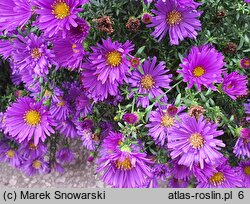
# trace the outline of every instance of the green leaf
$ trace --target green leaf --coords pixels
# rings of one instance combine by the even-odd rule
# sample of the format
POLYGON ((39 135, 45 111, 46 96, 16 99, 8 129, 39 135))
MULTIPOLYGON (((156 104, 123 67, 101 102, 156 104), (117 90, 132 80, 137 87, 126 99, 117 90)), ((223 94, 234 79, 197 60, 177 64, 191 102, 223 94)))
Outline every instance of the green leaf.
POLYGON ((175 102, 175 106, 179 106, 180 105, 181 97, 181 93, 179 93, 176 98, 175 102))
POLYGON ((146 46, 143 46, 139 48, 135 55, 138 56, 142 55, 141 54, 144 50, 146 46))

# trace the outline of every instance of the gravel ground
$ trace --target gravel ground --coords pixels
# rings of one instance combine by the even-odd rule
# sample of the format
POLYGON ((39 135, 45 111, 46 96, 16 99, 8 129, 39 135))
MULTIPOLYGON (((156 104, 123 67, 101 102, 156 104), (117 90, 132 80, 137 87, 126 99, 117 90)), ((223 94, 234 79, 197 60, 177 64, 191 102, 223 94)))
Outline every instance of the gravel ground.
POLYGON ((38 175, 31 177, 27 176, 21 171, 8 165, 9 164, 0 163, 0 187, 23 188, 42 188, 42 187, 46 188, 51 187, 51 188, 55 187, 68 188, 72 187, 85 188, 103 188, 104 186, 103 182, 100 181, 95 173, 95 168, 94 164, 87 161, 87 153, 83 151, 82 147, 76 144, 73 144, 74 148, 72 148, 75 154, 75 159, 73 163, 65 167, 64 165, 65 171, 62 175, 57 172, 53 171, 52 173, 43 175, 42 176, 38 175))

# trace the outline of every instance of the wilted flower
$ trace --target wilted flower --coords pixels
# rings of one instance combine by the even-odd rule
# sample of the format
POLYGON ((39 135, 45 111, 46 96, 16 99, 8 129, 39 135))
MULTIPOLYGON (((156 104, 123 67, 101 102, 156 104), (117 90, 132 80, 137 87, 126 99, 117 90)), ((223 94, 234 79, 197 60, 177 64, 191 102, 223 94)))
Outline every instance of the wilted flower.
POLYGON ((131 16, 126 24, 126 28, 132 31, 138 31, 140 28, 140 20, 136 18, 132 17, 131 16))
POLYGON ((97 19, 96 19, 93 21, 97 23, 97 29, 102 32, 104 32, 110 34, 114 32, 114 30, 112 26, 114 23, 110 18, 109 16, 105 16, 101 17, 97 19))
POLYGON ((197 120, 198 119, 203 115, 204 115, 204 114, 206 110, 201 106, 191 106, 188 111, 188 113, 190 116, 194 116, 197 120))
POLYGON ((230 42, 226 44, 224 48, 224 52, 231 54, 235 53, 237 50, 237 46, 238 48, 237 44, 233 43, 234 42, 230 42))

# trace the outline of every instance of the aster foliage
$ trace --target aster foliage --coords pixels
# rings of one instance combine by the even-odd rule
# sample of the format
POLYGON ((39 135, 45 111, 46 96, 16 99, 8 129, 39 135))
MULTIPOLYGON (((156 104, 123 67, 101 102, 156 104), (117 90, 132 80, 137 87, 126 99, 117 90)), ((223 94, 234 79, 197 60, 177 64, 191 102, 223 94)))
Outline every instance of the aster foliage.
POLYGON ((109 0, 1 0, 0 6, 0 161, 19 169, 28 175, 45 174, 56 171, 62 174, 73 164, 84 166, 78 156, 77 148, 83 150, 88 156, 87 161, 95 165, 98 176, 106 185, 117 188, 157 188, 161 186, 175 188, 229 188, 250 186, 250 109, 249 90, 250 44, 248 27, 250 8, 248 1, 192 0, 131 0, 125 1, 109 0))

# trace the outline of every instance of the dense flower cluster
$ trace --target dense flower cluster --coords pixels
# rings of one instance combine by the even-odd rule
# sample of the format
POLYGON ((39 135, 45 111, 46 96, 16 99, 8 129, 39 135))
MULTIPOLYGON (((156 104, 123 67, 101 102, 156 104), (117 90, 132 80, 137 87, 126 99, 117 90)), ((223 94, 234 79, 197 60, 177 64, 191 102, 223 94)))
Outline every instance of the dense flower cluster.
MULTIPOLYGON (((248 79, 249 75, 250 59, 243 55, 250 50, 239 51, 244 44, 236 45, 235 52, 225 52, 206 27, 203 34, 203 4, 192 0, 164 0, 134 1, 144 9, 139 16, 124 17, 115 19, 107 15, 94 17, 87 10, 96 7, 88 0, 0 0, 0 71, 7 75, 7 82, 0 81, 0 161, 5 162, 31 176, 56 171, 63 173, 76 158, 72 145, 77 140, 89 154, 89 161, 95 161, 97 167, 96 171, 105 184, 117 188, 158 188, 163 181, 167 187, 184 188, 190 186, 200 188, 223 188, 250 187, 250 107, 248 79), (125 18, 124 28, 115 22, 125 18)), ((247 5, 242 0, 242 4, 247 11, 247 5)), ((114 12, 118 15, 120 11, 114 12)))

